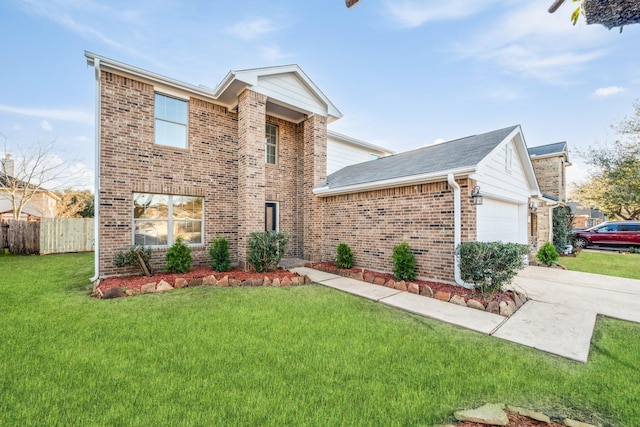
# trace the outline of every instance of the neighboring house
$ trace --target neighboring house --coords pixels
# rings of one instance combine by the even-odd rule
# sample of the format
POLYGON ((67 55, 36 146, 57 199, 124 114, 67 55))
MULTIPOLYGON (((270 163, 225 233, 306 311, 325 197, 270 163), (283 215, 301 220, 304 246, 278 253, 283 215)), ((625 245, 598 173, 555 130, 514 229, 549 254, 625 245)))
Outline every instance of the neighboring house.
MULTIPOLYGON (((14 178, 14 161, 9 153, 2 161, 3 168, 0 172, 0 220, 14 219, 14 208, 11 194, 8 188, 13 187, 16 183, 18 188, 26 188, 29 184, 14 178)), ((19 219, 23 220, 36 221, 43 217, 55 217, 57 204, 59 199, 55 194, 45 189, 42 189, 37 191, 23 208, 19 219)), ((16 199, 19 203, 20 196, 16 199)))
MULTIPOLYGON (((356 264, 379 270, 392 271, 392 247, 406 240, 415 252, 419 276, 450 282, 459 281, 454 253, 457 242, 483 240, 527 243, 529 239, 528 214, 531 199, 542 200, 520 125, 347 166, 327 176, 328 138, 339 144, 353 145, 353 139, 336 134, 328 136, 327 123, 343 116, 297 65, 231 71, 214 91, 184 83, 87 52, 86 59, 96 72, 96 175, 96 277, 126 272, 111 265, 114 255, 136 243, 153 246, 153 268, 163 265, 167 248, 180 236, 189 244, 196 264, 209 264, 207 247, 212 237, 223 236, 229 240, 233 263, 247 267, 247 243, 250 232, 275 229, 292 234, 286 255, 313 261, 334 259, 337 243, 348 243, 354 251, 356 264)), ((360 141, 356 144, 366 152, 375 147, 360 141)))
POLYGON ((327 135, 327 174, 334 173, 340 169, 350 165, 367 161, 394 154, 394 152, 385 148, 368 143, 333 131, 328 130, 327 135))
POLYGON ((566 204, 566 167, 570 166, 567 143, 563 142, 549 144, 535 147, 528 148, 528 150, 544 200, 537 202, 533 208, 535 215, 531 217, 530 223, 532 228, 531 237, 531 246, 535 250, 548 241, 553 241, 552 211, 555 207, 566 204))
POLYGON ((578 202, 569 202, 568 204, 571 208, 574 216, 573 227, 576 228, 589 228, 600 224, 608 220, 607 216, 600 210, 594 207, 584 207, 578 202))

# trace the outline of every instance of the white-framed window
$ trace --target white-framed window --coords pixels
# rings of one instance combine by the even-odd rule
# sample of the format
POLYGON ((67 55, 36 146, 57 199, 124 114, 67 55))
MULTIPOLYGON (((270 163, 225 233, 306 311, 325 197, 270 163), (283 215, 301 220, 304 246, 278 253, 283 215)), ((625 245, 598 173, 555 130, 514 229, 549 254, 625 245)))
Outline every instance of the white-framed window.
POLYGON ((265 129, 265 162, 268 164, 277 164, 278 138, 278 127, 275 125, 267 123, 265 129))
POLYGON ((265 231, 279 231, 279 204, 276 202, 265 202, 265 231))
POLYGON ((203 197, 142 193, 133 193, 133 226, 134 232, 133 243, 148 246, 171 246, 180 236, 185 244, 203 244, 203 227, 204 223, 203 197))
POLYGON ((187 148, 188 101, 169 96, 159 93, 155 93, 155 144, 169 146, 179 148, 187 148))

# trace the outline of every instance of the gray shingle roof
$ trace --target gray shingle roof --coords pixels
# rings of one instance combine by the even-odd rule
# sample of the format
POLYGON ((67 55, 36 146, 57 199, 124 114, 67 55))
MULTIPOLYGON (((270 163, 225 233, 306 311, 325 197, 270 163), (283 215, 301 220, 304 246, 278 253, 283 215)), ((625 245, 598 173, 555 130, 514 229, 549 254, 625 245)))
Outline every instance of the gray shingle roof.
POLYGON ((528 148, 528 152, 530 156, 541 156, 553 154, 563 154, 565 151, 567 146, 567 142, 558 142, 554 143, 535 147, 528 148))
POLYGON ((475 167, 485 157, 511 133, 517 126, 506 128, 478 135, 471 136, 396 154, 362 163, 348 166, 328 176, 326 181, 317 187, 327 187, 331 189, 360 184, 425 174, 434 174, 451 170, 475 167))

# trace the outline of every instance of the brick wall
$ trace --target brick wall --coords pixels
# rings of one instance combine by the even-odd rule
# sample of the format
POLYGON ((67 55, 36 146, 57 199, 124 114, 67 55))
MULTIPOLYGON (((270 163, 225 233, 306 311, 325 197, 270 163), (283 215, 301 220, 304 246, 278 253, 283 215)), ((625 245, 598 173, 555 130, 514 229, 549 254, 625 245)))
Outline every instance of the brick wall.
POLYGON ((301 185, 302 181, 301 170, 303 151, 303 146, 301 132, 302 125, 297 125, 275 117, 267 116, 266 122, 278 126, 278 143, 277 164, 265 164, 265 201, 278 202, 279 210, 279 230, 291 234, 291 238, 287 247, 287 256, 296 257, 302 257, 302 210, 301 185))
MULTIPOLYGON (((237 116, 223 107, 193 98, 189 100, 188 149, 167 147, 154 144, 154 89, 151 85, 108 72, 103 72, 101 102, 102 111, 100 157, 100 276, 137 271, 113 267, 112 261, 116 252, 130 247, 133 241, 132 230, 132 194, 136 192, 187 195, 204 197, 205 224, 204 229, 204 246, 193 248, 194 264, 205 264, 209 263, 206 245, 213 236, 219 235, 228 238, 235 259, 237 247, 237 198, 228 196, 237 193, 237 116)), ((166 249, 155 249, 153 256, 153 268, 157 270, 164 266, 166 249)))
POLYGON ((304 143, 303 166, 302 203, 303 213, 303 249, 304 259, 315 261, 322 259, 321 243, 325 237, 321 226, 324 216, 322 209, 322 199, 313 195, 313 188, 322 183, 326 178, 326 157, 327 123, 325 117, 315 115, 303 122, 303 139, 304 143))
POLYGON ((561 156, 554 157, 540 158, 533 157, 532 162, 539 186, 542 193, 564 201, 566 197, 565 167, 561 156))
MULTIPOLYGON (((313 198, 311 188, 324 177, 326 166, 326 120, 321 117, 312 117, 308 123, 295 124, 266 115, 266 96, 247 90, 239 96, 238 114, 229 111, 224 107, 193 97, 189 98, 188 149, 161 146, 154 143, 154 89, 152 85, 113 73, 103 71, 101 84, 100 205, 100 276, 137 272, 135 268, 117 268, 111 265, 115 252, 129 248, 133 241, 132 194, 136 192, 198 196, 204 198, 204 245, 192 248, 195 265, 209 264, 207 249, 209 241, 216 236, 223 236, 229 241, 232 260, 243 266, 246 259, 246 242, 250 232, 264 230, 264 202, 271 201, 279 202, 280 230, 293 234, 288 249, 288 256, 304 257, 303 239, 304 227, 303 204, 313 198), (278 165, 265 165, 264 142, 266 120, 279 128, 278 165), (307 179, 305 167, 312 167, 311 179, 307 179), (314 158, 305 164, 302 157, 309 154, 314 158), (311 143, 305 144, 306 137, 311 143)), ((152 263, 156 271, 164 265, 166 249, 154 249, 152 263)))
MULTIPOLYGON (((454 281, 454 251, 453 192, 446 182, 433 183, 322 198, 322 235, 321 256, 323 260, 334 260, 338 243, 347 243, 354 252, 355 265, 388 272, 393 270, 392 252, 394 247, 404 241, 408 243, 416 256, 418 276, 449 282, 454 281)), ((462 241, 476 240, 476 211, 470 200, 462 196, 462 241)), ((474 181, 466 180, 456 180, 461 187, 461 195, 469 193, 474 181)))

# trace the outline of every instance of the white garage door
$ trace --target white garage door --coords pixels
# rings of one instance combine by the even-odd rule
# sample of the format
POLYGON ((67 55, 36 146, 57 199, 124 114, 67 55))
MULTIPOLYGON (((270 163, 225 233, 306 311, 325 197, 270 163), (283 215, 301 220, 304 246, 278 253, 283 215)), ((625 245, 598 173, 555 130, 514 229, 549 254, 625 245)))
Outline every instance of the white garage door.
POLYGON ((486 241, 519 242, 519 231, 520 221, 518 204, 490 199, 485 198, 482 205, 477 206, 477 241, 486 241))

